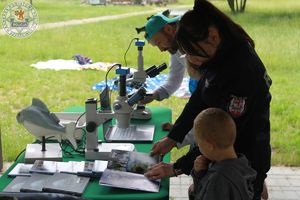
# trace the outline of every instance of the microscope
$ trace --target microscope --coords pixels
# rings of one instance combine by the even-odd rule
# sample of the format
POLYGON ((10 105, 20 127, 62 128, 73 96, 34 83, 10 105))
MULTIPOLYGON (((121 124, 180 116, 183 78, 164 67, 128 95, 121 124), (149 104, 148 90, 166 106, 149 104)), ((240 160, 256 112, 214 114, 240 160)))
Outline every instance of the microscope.
POLYGON ((85 102, 86 114, 86 147, 85 156, 87 160, 107 160, 112 149, 117 149, 130 151, 134 151, 134 145, 130 143, 110 143, 113 142, 125 142, 148 141, 152 141, 153 139, 155 126, 153 125, 129 124, 132 117, 133 110, 133 106, 146 96, 146 90, 141 86, 129 99, 126 90, 126 75, 130 73, 129 69, 122 68, 119 63, 115 73, 119 75, 119 94, 113 104, 113 111, 107 106, 100 106, 108 109, 98 110, 97 105, 97 99, 93 98, 89 99, 85 102), (116 121, 116 125, 110 126, 107 132, 104 130, 103 132, 106 143, 102 143, 98 141, 98 126, 112 119, 113 117, 116 121))
MULTIPOLYGON (((154 65, 148 69, 144 71, 143 52, 143 47, 145 46, 145 42, 144 40, 140 40, 136 39, 135 45, 137 48, 138 52, 138 56, 137 60, 138 64, 138 70, 133 73, 133 77, 128 79, 127 78, 127 83, 130 83, 133 87, 138 88, 144 85, 146 81, 146 78, 149 77, 151 78, 156 76, 157 75, 162 71, 167 68, 167 65, 164 63, 157 67, 154 65)), ((143 119, 148 120, 146 119, 151 119, 152 115, 150 109, 146 108, 145 105, 140 102, 139 101, 137 105, 135 108, 132 113, 132 118, 135 119, 143 119)))

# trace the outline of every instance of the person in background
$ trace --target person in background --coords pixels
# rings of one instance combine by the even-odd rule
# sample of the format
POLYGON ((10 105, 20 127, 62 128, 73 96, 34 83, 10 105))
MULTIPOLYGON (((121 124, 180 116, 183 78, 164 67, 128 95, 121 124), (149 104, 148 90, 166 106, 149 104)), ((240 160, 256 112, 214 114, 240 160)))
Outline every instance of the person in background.
MULTIPOLYGON (((168 78, 166 82, 154 91, 152 95, 147 97, 144 101, 145 103, 149 103, 155 100, 161 101, 165 99, 170 97, 180 86, 183 80, 185 72, 186 59, 182 55, 178 50, 178 46, 175 40, 175 34, 178 22, 180 21, 180 16, 169 18, 169 10, 163 11, 165 12, 158 13, 149 17, 144 27, 140 28, 137 28, 138 33, 145 31, 145 39, 153 46, 158 48, 162 52, 168 51, 170 54, 170 69, 168 78)), ((189 89, 191 93, 195 90, 196 80, 191 80, 189 84, 189 89)))
MULTIPOLYGON (((168 98, 180 87, 184 77, 186 69, 186 60, 185 58, 178 49, 177 41, 176 43, 175 36, 177 25, 180 20, 180 16, 169 18, 169 10, 168 10, 149 17, 144 27, 140 28, 136 28, 138 33, 145 31, 145 39, 153 46, 158 48, 162 52, 168 51, 170 54, 170 64, 168 78, 164 84, 159 87, 150 95, 146 97, 142 102, 146 104, 150 103, 154 100, 161 101, 168 98)), ((184 147, 182 146, 193 144, 193 140, 194 142, 192 131, 190 131, 185 138, 184 142, 178 143, 175 145, 179 148, 184 147)), ((190 94, 194 92, 198 82, 198 81, 191 79, 189 81, 189 88, 190 94)), ((167 130, 171 129, 173 125, 170 123, 163 123, 163 129, 167 130)))

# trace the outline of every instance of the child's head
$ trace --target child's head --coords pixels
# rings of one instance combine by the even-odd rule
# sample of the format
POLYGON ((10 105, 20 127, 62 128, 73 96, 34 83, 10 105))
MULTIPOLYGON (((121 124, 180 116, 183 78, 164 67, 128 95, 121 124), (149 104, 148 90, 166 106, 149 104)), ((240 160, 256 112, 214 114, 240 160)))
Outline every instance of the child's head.
POLYGON ((199 114, 194 121, 194 133, 195 139, 201 151, 204 155, 210 159, 214 151, 221 151, 232 148, 234 144, 236 135, 236 127, 234 122, 230 115, 224 111, 218 108, 208 108, 199 114))

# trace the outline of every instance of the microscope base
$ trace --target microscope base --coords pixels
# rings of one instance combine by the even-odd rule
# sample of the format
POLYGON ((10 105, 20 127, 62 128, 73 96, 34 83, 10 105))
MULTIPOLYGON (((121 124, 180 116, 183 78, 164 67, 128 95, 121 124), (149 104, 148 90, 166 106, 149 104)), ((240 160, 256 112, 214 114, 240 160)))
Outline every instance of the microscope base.
POLYGON ((146 108, 142 109, 137 109, 133 110, 131 117, 133 119, 141 119, 146 120, 151 119, 152 115, 152 111, 151 113, 150 109, 146 108))
POLYGON ((96 151, 90 150, 86 150, 85 152, 85 156, 86 160, 109 160, 111 151, 113 149, 129 151, 133 151, 135 150, 135 146, 133 144, 129 143, 102 143, 98 144, 98 150, 96 151))
POLYGON ((25 155, 25 163, 27 164, 31 164, 35 162, 35 160, 41 160, 58 161, 62 161, 62 151, 60 146, 59 143, 46 143, 46 151, 42 151, 42 145, 40 144, 27 144, 25 155))

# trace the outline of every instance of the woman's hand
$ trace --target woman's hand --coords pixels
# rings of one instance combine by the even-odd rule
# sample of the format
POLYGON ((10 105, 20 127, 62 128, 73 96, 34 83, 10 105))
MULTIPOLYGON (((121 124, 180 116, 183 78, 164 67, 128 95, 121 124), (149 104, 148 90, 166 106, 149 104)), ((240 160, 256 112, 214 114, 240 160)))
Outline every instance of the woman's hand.
POLYGON ((156 143, 154 145, 151 150, 150 155, 152 156, 157 154, 162 155, 164 155, 170 151, 171 151, 171 149, 175 146, 176 142, 176 141, 168 137, 166 137, 156 143))
POLYGON ((161 179, 162 178, 174 176, 173 168, 173 164, 160 162, 160 163, 157 164, 149 168, 149 169, 144 175, 150 179, 153 180, 161 179))

